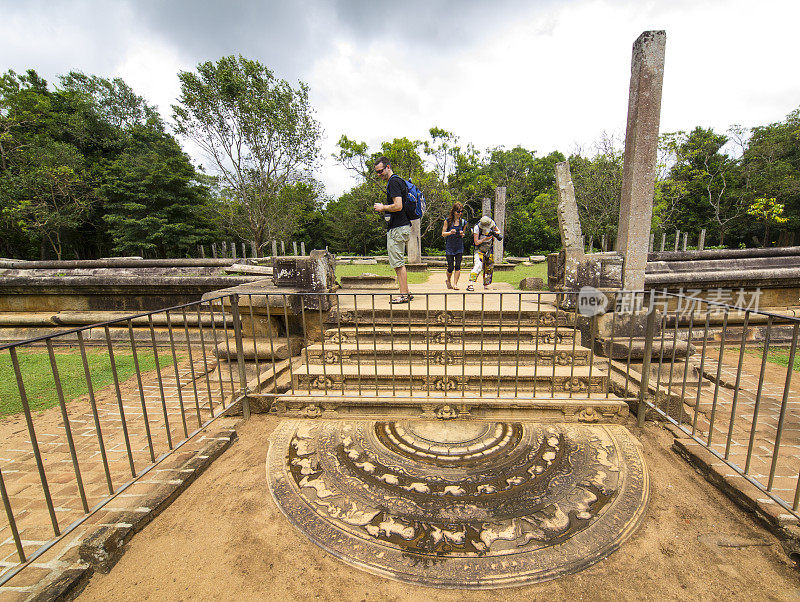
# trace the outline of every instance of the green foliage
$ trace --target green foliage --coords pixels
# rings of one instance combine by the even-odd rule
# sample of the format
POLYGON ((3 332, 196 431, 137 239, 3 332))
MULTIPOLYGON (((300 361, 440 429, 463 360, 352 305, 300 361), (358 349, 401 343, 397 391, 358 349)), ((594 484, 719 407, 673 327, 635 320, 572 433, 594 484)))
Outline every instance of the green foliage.
POLYGON ((569 158, 571 174, 583 233, 587 238, 592 236, 599 246, 604 234, 609 241, 616 239, 620 200, 622 188, 623 152, 614 139, 604 135, 597 146, 595 155, 590 158, 574 155, 569 158))
POLYGON ((739 161, 723 153, 722 149, 729 140, 726 135, 716 134, 713 130, 697 127, 691 133, 677 132, 663 135, 661 141, 662 148, 673 162, 667 178, 660 183, 660 201, 656 211, 658 219, 666 229, 677 229, 696 237, 704 226, 717 234, 720 245, 724 244, 726 233, 741 220, 746 210, 745 196, 742 189, 742 173, 739 161))
POLYGON ((784 204, 777 203, 775 198, 758 198, 750 204, 746 213, 764 224, 765 229, 762 247, 767 245, 769 240, 769 228, 771 224, 783 224, 789 222, 788 218, 783 217, 784 209, 784 204))
POLYGON ((208 219, 209 190, 198 183, 196 171, 173 137, 167 133, 157 112, 120 79, 110 80, 73 71, 59 78, 59 85, 52 88, 32 69, 22 76, 10 71, 0 77, 0 253, 9 257, 30 258, 94 257, 111 252, 130 254, 146 251, 158 256, 183 256, 215 236, 208 219))
POLYGON ((324 216, 325 229, 331 252, 342 254, 355 254, 370 255, 370 249, 385 248, 386 226, 383 218, 373 210, 373 204, 380 193, 372 183, 362 183, 336 200, 331 201, 327 204, 324 216))

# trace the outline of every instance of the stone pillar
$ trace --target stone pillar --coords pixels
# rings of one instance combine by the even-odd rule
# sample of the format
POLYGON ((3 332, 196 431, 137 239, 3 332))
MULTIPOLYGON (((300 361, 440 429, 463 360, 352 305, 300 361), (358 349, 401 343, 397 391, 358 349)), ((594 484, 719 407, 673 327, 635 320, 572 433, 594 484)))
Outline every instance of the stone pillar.
POLYGON ((704 246, 706 234, 706 229, 702 229, 699 236, 698 244, 697 249, 702 251, 703 249, 704 251, 704 246))
MULTIPOLYGON (((558 196, 557 215, 562 242, 562 246, 566 249, 574 248, 583 250, 581 242, 582 236, 581 228, 575 196, 573 183, 571 177, 569 163, 565 161, 555 164, 556 187, 558 196)), ((590 248, 593 242, 590 236, 590 248)))
POLYGON ((666 35, 665 31, 645 31, 633 44, 621 199, 619 224, 616 248, 624 257, 623 276, 623 288, 630 290, 644 289, 647 250, 651 226, 662 91, 666 35))
POLYGON ((408 244, 407 253, 408 251, 408 263, 411 264, 417 265, 422 263, 422 257, 421 253, 422 249, 421 244, 421 220, 417 219, 411 221, 411 232, 408 244))
POLYGON ((293 254, 294 256, 298 256, 298 250, 297 241, 292 241, 293 247, 293 254))
POLYGON ((213 258, 217 258, 217 250, 216 243, 212 243, 211 246, 212 256, 213 258))
POLYGON ((491 217, 491 202, 489 198, 483 198, 482 201, 482 212, 481 216, 487 216, 491 217))
MULTIPOLYGON (((505 234, 506 197, 506 187, 496 187, 495 192, 495 197, 494 220, 501 233, 505 234)), ((494 260, 497 265, 503 262, 504 246, 503 241, 493 240, 494 260)))
POLYGON ((252 257, 256 258, 260 257, 259 256, 257 248, 255 241, 251 241, 251 245, 252 257))
POLYGON ((301 241, 300 245, 301 251, 301 256, 306 256, 305 245, 304 241, 301 241))

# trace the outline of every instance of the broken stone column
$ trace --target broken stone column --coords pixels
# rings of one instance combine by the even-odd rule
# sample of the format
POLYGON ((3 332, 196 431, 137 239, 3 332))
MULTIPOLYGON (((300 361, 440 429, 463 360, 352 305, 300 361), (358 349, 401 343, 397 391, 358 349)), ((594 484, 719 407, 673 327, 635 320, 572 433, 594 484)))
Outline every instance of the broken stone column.
MULTIPOLYGON (((567 161, 555 164, 556 185, 558 197, 557 213, 563 249, 563 285, 565 291, 579 288, 579 272, 581 263, 585 256, 583 245, 583 239, 570 169, 567 161)), ((590 236, 590 249, 593 243, 590 236)))
POLYGON ((623 277, 623 288, 630 290, 644 289, 648 246, 651 225, 663 79, 666 33, 662 31, 645 31, 633 44, 623 173, 623 177, 618 234, 616 249, 624 256, 623 277))
POLYGON ((421 227, 421 220, 417 219, 411 221, 411 232, 408 243, 408 263, 413 265, 422 264, 421 227))
MULTIPOLYGON (((494 220, 501 233, 505 234, 506 195, 506 187, 496 187, 495 192, 495 199, 494 220)), ((503 263, 504 246, 503 241, 495 239, 493 242, 494 258, 495 264, 503 263)))
POLYGON ((557 213, 559 226, 563 247, 571 249, 582 249, 581 243, 582 233, 570 170, 569 163, 566 161, 555 164, 555 170, 558 199, 557 213))

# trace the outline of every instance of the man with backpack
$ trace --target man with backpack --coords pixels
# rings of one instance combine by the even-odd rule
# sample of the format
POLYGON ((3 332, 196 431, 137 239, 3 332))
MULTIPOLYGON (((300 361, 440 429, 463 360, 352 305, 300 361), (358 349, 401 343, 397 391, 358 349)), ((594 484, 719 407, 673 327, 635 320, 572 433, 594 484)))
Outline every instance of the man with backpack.
POLYGON ((375 202, 374 207, 375 211, 383 213, 387 223, 387 248, 390 267, 395 268, 400 292, 400 296, 391 298, 390 303, 408 303, 413 298, 408 289, 405 261, 406 246, 409 240, 411 231, 411 222, 408 209, 408 186, 402 178, 393 173, 390 161, 385 157, 381 157, 374 165, 375 172, 378 177, 387 182, 386 204, 375 202))

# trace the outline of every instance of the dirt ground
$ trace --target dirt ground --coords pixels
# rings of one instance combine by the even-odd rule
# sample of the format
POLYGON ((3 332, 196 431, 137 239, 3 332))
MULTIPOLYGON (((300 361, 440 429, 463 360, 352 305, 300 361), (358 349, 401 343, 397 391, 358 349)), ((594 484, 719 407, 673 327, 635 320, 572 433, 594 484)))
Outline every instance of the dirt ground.
POLYGON ((670 450, 672 435, 653 424, 642 431, 630 427, 642 442, 651 477, 651 503, 641 528, 619 551, 581 573, 530 586, 488 591, 439 590, 400 583, 354 569, 319 549, 289 524, 269 495, 265 474, 267 439, 279 419, 255 415, 240 427, 240 439, 164 512, 129 542, 125 555, 108 575, 94 575, 79 600, 261 600, 331 599, 344 600, 445 600, 578 599, 607 600, 630 599, 739 599, 800 600, 800 573, 784 554, 778 541, 717 491, 670 450))

